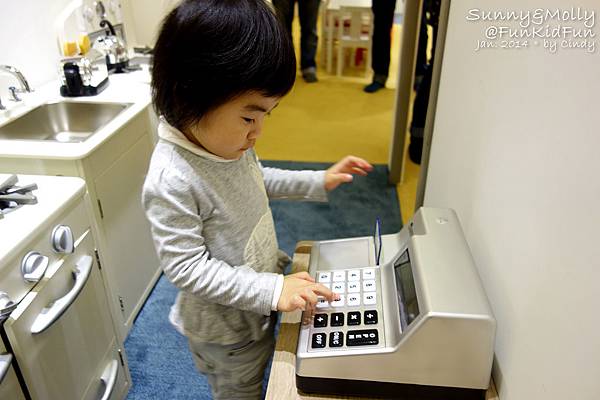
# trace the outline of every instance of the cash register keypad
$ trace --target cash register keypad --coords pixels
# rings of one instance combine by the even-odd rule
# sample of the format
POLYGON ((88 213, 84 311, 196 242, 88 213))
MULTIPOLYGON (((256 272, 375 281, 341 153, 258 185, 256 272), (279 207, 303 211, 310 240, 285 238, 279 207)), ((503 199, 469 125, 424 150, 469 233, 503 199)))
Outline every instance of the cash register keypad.
POLYGON ((310 328, 309 351, 324 350, 341 350, 354 347, 379 345, 383 329, 380 313, 378 276, 376 268, 359 268, 344 270, 318 271, 316 275, 317 281, 325 285, 334 292, 339 294, 339 300, 329 303, 325 298, 319 298, 310 328))

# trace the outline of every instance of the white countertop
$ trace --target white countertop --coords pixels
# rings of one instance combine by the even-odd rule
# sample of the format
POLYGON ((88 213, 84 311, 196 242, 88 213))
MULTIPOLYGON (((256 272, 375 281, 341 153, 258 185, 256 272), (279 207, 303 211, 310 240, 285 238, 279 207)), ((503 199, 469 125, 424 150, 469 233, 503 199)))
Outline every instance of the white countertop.
POLYGON ((25 205, 4 215, 0 222, 0 271, 4 264, 27 245, 35 234, 45 229, 50 222, 80 199, 85 194, 85 184, 84 179, 73 177, 26 175, 18 175, 18 186, 23 186, 30 183, 38 184, 38 189, 31 192, 37 199, 39 203, 25 205))
POLYGON ((76 143, 64 143, 49 141, 17 140, 0 140, 0 157, 36 158, 57 159, 80 159, 86 157, 96 148, 136 115, 147 108, 151 104, 150 85, 150 75, 145 65, 143 70, 122 74, 109 74, 109 84, 99 95, 67 98, 61 97, 59 93, 60 84, 58 80, 34 89, 32 94, 22 94, 23 102, 16 104, 7 104, 8 110, 0 112, 0 126, 15 119, 41 104, 54 101, 62 100, 82 102, 109 102, 132 103, 132 105, 122 112, 114 119, 84 142, 76 143))

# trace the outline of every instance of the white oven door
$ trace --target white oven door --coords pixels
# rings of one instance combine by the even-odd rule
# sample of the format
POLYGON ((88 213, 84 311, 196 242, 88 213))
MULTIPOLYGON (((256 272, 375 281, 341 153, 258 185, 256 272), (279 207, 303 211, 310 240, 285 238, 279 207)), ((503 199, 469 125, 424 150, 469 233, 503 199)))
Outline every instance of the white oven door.
POLYGON ((120 361, 120 356, 117 349, 116 340, 108 350, 103 361, 98 368, 95 381, 92 381, 87 393, 84 398, 86 400, 120 400, 125 398, 129 385, 123 366, 120 361))
POLYGON ((124 379, 117 379, 124 376, 120 360, 116 358, 118 366, 108 365, 107 353, 115 354, 116 340, 102 281, 94 256, 94 245, 91 232, 87 231, 77 243, 76 251, 50 266, 43 280, 23 300, 4 325, 29 391, 34 400, 80 400, 87 397, 91 391, 99 392, 98 399, 110 398, 109 392, 121 392, 123 388, 116 388, 115 384, 127 385, 124 379))
POLYGON ((6 351, 0 338, 0 399, 24 400, 25 398, 11 363, 12 359, 12 355, 6 351))

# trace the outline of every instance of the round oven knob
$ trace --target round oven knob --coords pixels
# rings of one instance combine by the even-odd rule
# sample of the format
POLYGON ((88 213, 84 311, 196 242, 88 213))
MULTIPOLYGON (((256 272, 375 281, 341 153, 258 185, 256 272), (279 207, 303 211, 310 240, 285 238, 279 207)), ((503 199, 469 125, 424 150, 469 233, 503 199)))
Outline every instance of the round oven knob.
POLYGON ((6 292, 0 291, 0 317, 3 317, 11 313, 17 306, 17 304, 13 302, 9 296, 6 292))
POLYGON ((72 232, 70 227, 66 225, 57 225, 54 229, 51 235, 51 240, 54 251, 58 253, 74 253, 74 241, 72 232))
POLYGON ((49 258, 39 253, 40 252, 31 251, 24 256, 21 265, 21 269, 22 275, 24 280, 28 282, 38 282, 43 276, 49 264, 49 258))

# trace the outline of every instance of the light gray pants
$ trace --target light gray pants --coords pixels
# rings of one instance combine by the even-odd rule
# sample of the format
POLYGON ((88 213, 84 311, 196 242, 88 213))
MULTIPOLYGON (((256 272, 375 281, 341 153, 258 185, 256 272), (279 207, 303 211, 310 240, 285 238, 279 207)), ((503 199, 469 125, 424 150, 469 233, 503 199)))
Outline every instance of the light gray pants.
POLYGON ((267 363, 274 351, 274 340, 273 331, 269 330, 260 341, 247 341, 230 345, 221 345, 212 343, 198 342, 188 338, 189 346, 198 370, 206 376, 211 387, 213 400, 257 400, 261 399, 263 378, 267 363))

